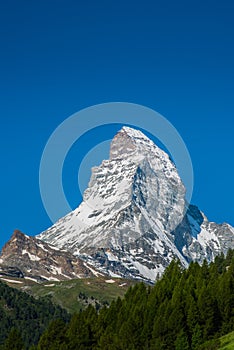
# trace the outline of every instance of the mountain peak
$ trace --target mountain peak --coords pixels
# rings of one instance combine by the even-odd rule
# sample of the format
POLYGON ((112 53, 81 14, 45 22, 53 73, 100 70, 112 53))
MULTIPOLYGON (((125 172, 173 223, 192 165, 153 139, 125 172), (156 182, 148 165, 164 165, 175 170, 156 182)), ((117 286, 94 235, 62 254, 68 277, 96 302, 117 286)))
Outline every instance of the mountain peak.
POLYGON ((151 141, 144 133, 139 130, 126 126, 123 126, 121 130, 118 132, 123 133, 124 133, 128 135, 130 137, 134 139, 144 140, 148 142, 152 142, 151 141))
POLYGON ((111 276, 116 276, 154 281, 157 275, 162 273, 173 259, 179 259, 185 268, 191 260, 201 262, 205 259, 211 262, 215 255, 227 251, 227 246, 234 247, 234 232, 226 227, 209 222, 199 210, 191 205, 188 210, 185 198, 185 188, 175 166, 170 159, 169 156, 140 131, 124 126, 113 138, 110 149, 110 158, 102 162, 99 166, 92 168, 92 174, 89 185, 84 194, 82 203, 72 212, 63 217, 50 228, 38 236, 42 240, 63 249, 67 249, 77 256, 96 267, 99 271, 107 273, 111 276))
POLYGON ((13 231, 12 238, 20 237, 24 238, 26 236, 18 229, 16 229, 13 231))
POLYGON ((10 240, 3 247, 0 257, 0 277, 18 277, 32 280, 36 282, 48 280, 53 280, 57 281, 75 278, 81 278, 93 276, 93 274, 89 268, 81 260, 70 253, 65 251, 61 251, 54 247, 41 241, 34 237, 27 236, 18 230, 15 230, 10 240))
POLYGON ((124 127, 116 134, 111 143, 110 150, 110 160, 114 159, 123 158, 128 156, 136 151, 136 145, 134 141, 133 134, 132 132, 129 132, 133 129, 126 127, 124 127))
MULTIPOLYGON (((159 150, 159 148, 146 136, 139 130, 135 129, 125 126, 116 134, 111 143, 110 152, 110 159, 115 159, 128 157, 131 155, 136 154, 138 157, 143 155, 145 153, 150 150, 155 149, 159 150)), ((160 150, 160 153, 163 152, 162 150, 160 150)))
POLYGON ((171 251, 171 257, 179 256, 185 266, 186 262, 178 250, 174 247, 168 234, 183 220, 185 205, 185 189, 174 165, 164 151, 159 148, 146 136, 140 131, 124 126, 116 135, 112 141, 110 149, 110 158, 102 162, 100 166, 92 168, 92 175, 88 187, 84 193, 83 200, 79 207, 60 220, 48 230, 38 236, 43 240, 60 248, 67 249, 80 256, 90 256, 92 260, 97 253, 101 261, 105 261, 106 254, 113 255, 117 266, 113 268, 111 273, 131 277, 135 275, 152 279, 168 265, 167 258, 158 258, 160 252, 169 246, 171 251), (161 243, 150 250, 150 259, 144 252, 144 258, 130 258, 129 263, 124 263, 125 255, 131 256, 136 243, 138 251, 144 251, 149 242, 157 238, 161 243), (144 273, 144 261, 148 261, 146 271, 144 273))

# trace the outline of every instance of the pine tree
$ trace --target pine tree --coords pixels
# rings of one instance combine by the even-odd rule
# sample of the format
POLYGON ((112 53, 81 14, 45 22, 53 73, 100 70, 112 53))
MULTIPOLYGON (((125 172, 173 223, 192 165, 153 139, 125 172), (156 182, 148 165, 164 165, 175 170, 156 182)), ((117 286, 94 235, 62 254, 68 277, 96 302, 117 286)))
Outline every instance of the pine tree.
POLYGON ((200 316, 196 301, 192 295, 188 294, 186 297, 186 315, 187 317, 186 324, 191 338, 197 323, 198 325, 200 321, 200 316))
POLYGON ((223 333, 227 333, 233 330, 234 324, 234 296, 233 292, 234 288, 234 262, 231 263, 231 264, 223 274, 221 279, 220 280, 219 288, 218 293, 218 301, 219 307, 222 317, 222 329, 223 333))
POLYGON ((66 327, 63 321, 59 320, 54 320, 50 325, 46 331, 41 338, 38 345, 38 350, 60 350, 58 349, 65 350, 66 348, 66 344, 67 340, 65 335, 66 329, 66 327))
POLYGON ((202 343, 203 341, 201 328, 199 324, 197 323, 194 328, 191 341, 191 349, 193 350, 197 350, 202 343))
POLYGON ((176 339, 175 344, 175 350, 189 350, 190 348, 189 349, 189 344, 186 333, 182 330, 181 330, 176 339))
POLYGON ((23 341, 19 332, 16 328, 12 328, 3 346, 3 350, 23 350, 24 348, 24 346, 23 341))

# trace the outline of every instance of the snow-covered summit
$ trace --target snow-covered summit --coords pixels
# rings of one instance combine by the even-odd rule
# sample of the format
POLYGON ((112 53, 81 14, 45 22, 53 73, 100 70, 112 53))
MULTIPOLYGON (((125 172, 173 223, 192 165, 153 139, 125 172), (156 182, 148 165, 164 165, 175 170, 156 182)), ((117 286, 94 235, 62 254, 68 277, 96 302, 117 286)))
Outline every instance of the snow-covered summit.
POLYGON ((135 153, 138 152, 138 156, 140 155, 138 150, 142 150, 144 152, 148 150, 146 149, 156 148, 161 151, 153 142, 140 131, 125 126, 118 132, 112 141, 111 145, 110 154, 110 159, 127 156, 131 153, 135 153))
POLYGON ((218 225, 209 223, 195 206, 187 208, 185 197, 185 188, 174 165, 167 154, 157 146, 146 136, 141 131, 128 127, 123 127, 112 140, 109 159, 104 161, 98 166, 93 168, 89 185, 84 194, 82 203, 73 211, 61 219, 46 231, 39 235, 39 238, 62 249, 66 249, 88 261, 101 270, 113 275, 152 280, 163 271, 173 258, 178 258, 185 267, 192 260, 202 261, 204 257, 212 260, 214 256, 224 248, 225 234, 219 235, 220 229, 218 225))
POLYGON ((162 167, 167 165, 170 169, 174 168, 176 174, 177 172, 167 153, 166 153, 157 146, 156 146, 152 140, 151 140, 139 130, 134 129, 126 126, 124 126, 116 135, 113 139, 111 143, 110 150, 110 160, 115 159, 121 159, 129 157, 135 157, 139 160, 143 158, 143 157, 147 157, 147 153, 149 153, 148 157, 152 159, 153 154, 157 159, 157 165, 162 167))

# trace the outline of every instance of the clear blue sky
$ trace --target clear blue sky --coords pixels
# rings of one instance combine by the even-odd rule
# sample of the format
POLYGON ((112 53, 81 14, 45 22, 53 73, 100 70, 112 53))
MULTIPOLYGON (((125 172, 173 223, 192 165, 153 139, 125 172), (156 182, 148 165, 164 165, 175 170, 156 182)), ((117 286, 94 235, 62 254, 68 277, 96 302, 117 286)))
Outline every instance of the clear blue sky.
MULTIPOLYGON (((18 228, 28 234, 33 235, 47 228, 51 223, 43 207, 40 196, 38 180, 39 163, 44 146, 53 130, 66 118, 81 109, 99 103, 115 101, 124 101, 145 105, 161 113, 177 128, 188 148, 193 162, 195 178, 193 202, 213 221, 234 223, 234 188, 233 184, 234 162, 233 152, 234 144, 234 1, 199 1, 95 1, 85 2, 65 0, 13 1, 0 1, 0 116, 1 120, 0 137, 1 160, 0 203, 0 246, 10 237, 14 229, 18 228)), ((71 184, 67 190, 73 206, 78 205, 81 199, 75 188, 74 175, 71 168, 63 173, 71 176, 71 184)), ((77 161, 74 147, 72 154, 76 165, 75 170, 77 175, 77 161)))

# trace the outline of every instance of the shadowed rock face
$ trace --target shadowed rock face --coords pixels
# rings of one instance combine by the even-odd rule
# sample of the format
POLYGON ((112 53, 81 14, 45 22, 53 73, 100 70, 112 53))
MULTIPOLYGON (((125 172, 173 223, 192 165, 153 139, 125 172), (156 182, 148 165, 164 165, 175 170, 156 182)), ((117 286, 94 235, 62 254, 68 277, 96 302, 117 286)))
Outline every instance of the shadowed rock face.
POLYGON ((226 224, 221 225, 210 223, 200 210, 193 206, 187 206, 185 199, 185 188, 174 165, 167 154, 159 148, 141 132, 124 126, 114 138, 111 144, 109 160, 104 160, 101 165, 92 169, 92 174, 89 185, 84 194, 83 201, 79 207, 61 219, 50 228, 37 237, 43 241, 52 244, 60 249, 65 249, 91 263, 102 272, 120 276, 154 281, 157 275, 162 273, 173 258, 178 258, 185 268, 191 260, 201 262, 206 258, 209 262, 220 252, 234 247, 234 231, 232 227, 226 224))
POLYGON ((33 237, 26 236, 21 231, 15 230, 10 240, 5 245, 2 250, 0 258, 0 276, 3 276, 33 279, 37 281, 48 280, 65 280, 67 279, 89 277, 93 275, 91 271, 87 268, 81 260, 68 252, 59 250, 33 237))

